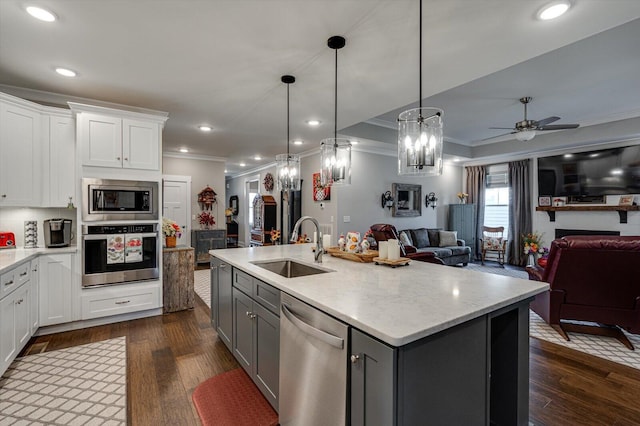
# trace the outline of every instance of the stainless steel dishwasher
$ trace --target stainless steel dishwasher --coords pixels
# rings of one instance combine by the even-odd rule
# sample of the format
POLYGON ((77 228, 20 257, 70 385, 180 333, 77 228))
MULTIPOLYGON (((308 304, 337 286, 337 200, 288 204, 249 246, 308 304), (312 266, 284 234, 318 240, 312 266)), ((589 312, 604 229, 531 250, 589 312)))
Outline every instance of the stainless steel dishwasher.
POLYGON ((281 300, 280 335, 280 385, 279 420, 281 425, 303 425, 307 426, 320 425, 346 425, 348 326, 288 294, 282 293, 281 300))

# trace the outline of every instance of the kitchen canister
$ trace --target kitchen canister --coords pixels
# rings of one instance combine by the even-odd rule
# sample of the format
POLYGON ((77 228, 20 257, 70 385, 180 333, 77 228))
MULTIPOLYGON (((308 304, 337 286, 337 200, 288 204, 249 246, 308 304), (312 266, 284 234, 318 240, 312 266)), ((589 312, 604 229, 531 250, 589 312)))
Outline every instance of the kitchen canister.
POLYGON ((38 239, 37 230, 37 221, 33 220, 24 222, 24 248, 36 248, 38 239))
POLYGON ((346 242, 346 251, 352 253, 356 253, 359 251, 360 237, 360 232, 351 231, 347 233, 346 242))
POLYGON ((400 257, 400 246, 399 248, 398 240, 394 239, 390 239, 388 240, 387 241, 387 251, 388 259, 391 260, 398 260, 400 257))
POLYGON ((378 249, 379 255, 378 253, 378 258, 382 259, 386 259, 388 256, 388 241, 379 241, 378 245, 378 249))

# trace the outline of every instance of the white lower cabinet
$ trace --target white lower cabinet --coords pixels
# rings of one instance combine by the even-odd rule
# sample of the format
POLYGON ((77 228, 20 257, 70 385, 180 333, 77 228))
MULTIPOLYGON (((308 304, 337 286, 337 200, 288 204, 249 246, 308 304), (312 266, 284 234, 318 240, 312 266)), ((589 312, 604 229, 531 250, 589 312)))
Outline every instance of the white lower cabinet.
POLYGON ((83 289, 81 299, 81 319, 84 320, 154 309, 162 307, 162 302, 161 283, 157 282, 151 283, 142 283, 110 286, 106 287, 83 289))
POLYGON ((11 363, 26 344, 32 335, 30 322, 31 292, 31 281, 26 281, 19 287, 9 294, 0 300, 0 374, 4 373, 11 363))
POLYGON ((30 273, 31 289, 30 319, 31 335, 35 334, 39 326, 39 274, 38 276, 39 263, 38 259, 35 259, 30 262, 31 275, 30 273))
POLYGON ((69 322, 74 320, 73 315, 73 306, 74 286, 76 282, 74 270, 75 253, 62 253, 60 254, 49 254, 43 255, 38 259, 39 265, 39 321, 41 327, 69 322))

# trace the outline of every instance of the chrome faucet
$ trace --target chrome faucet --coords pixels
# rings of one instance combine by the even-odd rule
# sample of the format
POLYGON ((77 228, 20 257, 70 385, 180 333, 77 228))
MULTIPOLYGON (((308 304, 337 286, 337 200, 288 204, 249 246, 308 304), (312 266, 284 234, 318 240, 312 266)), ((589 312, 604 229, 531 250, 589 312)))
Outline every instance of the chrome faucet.
POLYGON ((306 220, 310 220, 315 225, 316 229, 316 244, 315 255, 314 259, 315 263, 322 263, 323 245, 322 241, 322 237, 320 233, 320 227, 318 221, 314 218, 310 216, 302 216, 296 223, 293 230, 291 237, 290 242, 297 242, 298 236, 298 231, 302 222, 306 220))

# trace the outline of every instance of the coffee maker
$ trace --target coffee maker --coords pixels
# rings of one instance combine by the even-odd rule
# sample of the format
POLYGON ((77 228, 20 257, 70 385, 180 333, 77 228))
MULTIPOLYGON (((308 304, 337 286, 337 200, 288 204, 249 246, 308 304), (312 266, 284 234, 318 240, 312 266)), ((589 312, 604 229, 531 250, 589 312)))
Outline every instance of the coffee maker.
POLYGON ((71 230, 72 226, 72 220, 68 219, 50 219, 44 221, 44 233, 45 245, 47 248, 58 247, 65 247, 69 246, 72 238, 72 234, 71 230))

